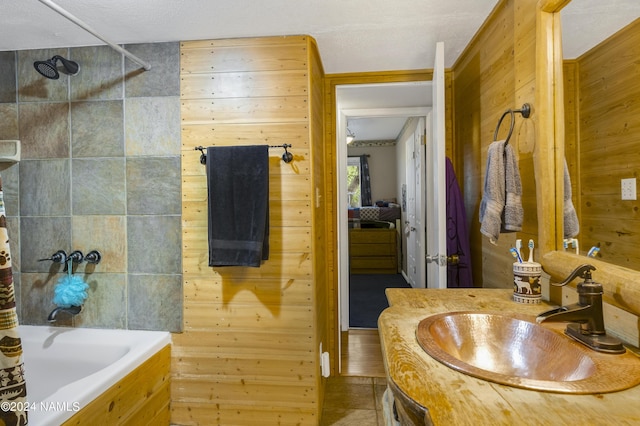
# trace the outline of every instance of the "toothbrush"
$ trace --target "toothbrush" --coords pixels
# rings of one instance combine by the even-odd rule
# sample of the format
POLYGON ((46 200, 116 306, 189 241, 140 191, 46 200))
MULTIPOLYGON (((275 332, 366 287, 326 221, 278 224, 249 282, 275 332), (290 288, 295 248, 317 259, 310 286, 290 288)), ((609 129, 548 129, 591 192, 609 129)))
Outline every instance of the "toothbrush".
POLYGON ((530 239, 528 244, 529 250, 529 255, 528 262, 531 263, 533 262, 534 243, 533 239, 530 239))
POLYGON ((510 252, 511 252, 514 258, 516 258, 519 263, 522 263, 522 259, 517 249, 515 248, 510 248, 510 252))
POLYGON ((522 241, 521 239, 517 239, 516 242, 516 249, 518 253, 520 259, 522 259, 521 248, 522 250, 522 241))
POLYGON ((600 249, 599 247, 595 246, 594 246, 588 251, 587 256, 588 257, 596 257, 600 249))

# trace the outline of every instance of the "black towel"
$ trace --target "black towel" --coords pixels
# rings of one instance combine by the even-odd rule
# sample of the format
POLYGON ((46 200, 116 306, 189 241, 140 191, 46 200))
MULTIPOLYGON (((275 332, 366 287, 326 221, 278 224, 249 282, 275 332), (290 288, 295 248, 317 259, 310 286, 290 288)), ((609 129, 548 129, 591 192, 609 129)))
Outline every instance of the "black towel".
POLYGON ((246 266, 259 267, 262 260, 267 260, 269 253, 268 235, 269 231, 268 195, 269 191, 268 145, 258 145, 255 146, 208 147, 206 164, 208 187, 208 226, 209 248, 209 266, 246 266))

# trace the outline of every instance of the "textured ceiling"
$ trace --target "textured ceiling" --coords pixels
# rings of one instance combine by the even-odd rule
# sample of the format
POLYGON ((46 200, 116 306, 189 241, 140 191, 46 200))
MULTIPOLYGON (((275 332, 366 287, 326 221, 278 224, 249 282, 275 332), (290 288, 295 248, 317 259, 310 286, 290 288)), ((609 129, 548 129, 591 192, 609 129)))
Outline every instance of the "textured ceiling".
MULTIPOLYGON (((107 39, 118 44, 279 35, 309 34, 317 40, 326 73, 336 73, 432 68, 435 42, 445 41, 445 66, 451 67, 499 0, 202 0, 42 0, 53 2, 81 20, 107 39)), ((0 0, 0 50, 10 50, 97 45, 103 42, 49 8, 38 0, 0 0)), ((576 57, 624 24, 640 16, 640 0, 574 0, 563 10, 563 26, 570 30, 564 35, 564 47, 568 57, 576 57)))
POLYGON ((563 35, 563 53, 565 58, 572 59, 576 58, 636 19, 640 18, 640 0, 574 0, 561 11, 563 35))
MULTIPOLYGON (((79 19, 109 41, 120 44, 302 34, 311 35, 317 42, 326 74, 339 73, 432 68, 436 41, 445 41, 445 67, 452 66, 499 0, 41 0, 55 3, 79 19)), ((0 51, 97 45, 103 42, 37 0, 0 0, 0 51)), ((640 15, 640 0, 574 0, 563 10, 563 45, 568 59, 576 57, 640 15)), ((379 108, 404 102, 402 93, 369 93, 365 90, 352 92, 343 102, 379 108)), ((364 137, 365 130, 377 124, 363 119, 353 125, 364 137)), ((397 125, 387 133, 392 134, 398 131, 397 125)), ((372 135, 367 137, 385 139, 386 135, 378 137, 372 135)), ((400 122, 396 119, 387 122, 400 122)))
MULTIPOLYGON (((51 0, 87 24, 105 38, 117 44, 282 35, 308 34, 314 37, 318 45, 326 73, 333 73, 432 68, 435 42, 445 41, 446 66, 451 66, 496 4, 496 0, 227 0, 51 0)), ((105 44, 37 0, 0 0, 0 50, 16 50, 40 48, 96 45, 105 44)))

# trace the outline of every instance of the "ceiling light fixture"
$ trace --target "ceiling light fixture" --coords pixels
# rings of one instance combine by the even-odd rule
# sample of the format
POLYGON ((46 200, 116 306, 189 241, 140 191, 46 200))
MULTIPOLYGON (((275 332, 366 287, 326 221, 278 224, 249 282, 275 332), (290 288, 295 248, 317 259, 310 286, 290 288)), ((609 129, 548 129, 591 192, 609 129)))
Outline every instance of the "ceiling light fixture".
POLYGON ((347 135, 346 140, 347 144, 348 144, 352 143, 355 139, 355 135, 347 126, 347 135))

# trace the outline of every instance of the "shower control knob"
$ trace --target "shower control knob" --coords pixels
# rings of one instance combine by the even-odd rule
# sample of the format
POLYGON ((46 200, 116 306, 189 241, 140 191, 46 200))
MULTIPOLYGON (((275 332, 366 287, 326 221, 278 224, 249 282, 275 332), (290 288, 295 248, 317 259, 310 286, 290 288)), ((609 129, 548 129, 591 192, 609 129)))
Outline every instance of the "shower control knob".
POLYGON ((83 261, 84 257, 81 251, 77 250, 76 250, 69 254, 68 259, 72 260, 75 263, 80 263, 83 261))
POLYGON ((92 264, 96 264, 100 263, 102 257, 99 251, 95 250, 93 250, 86 254, 85 258, 84 258, 86 262, 92 264))
POLYGON ((66 252, 62 250, 59 250, 53 254, 50 258, 39 259, 39 261, 51 261, 55 263, 64 264, 66 263, 67 257, 66 252))

